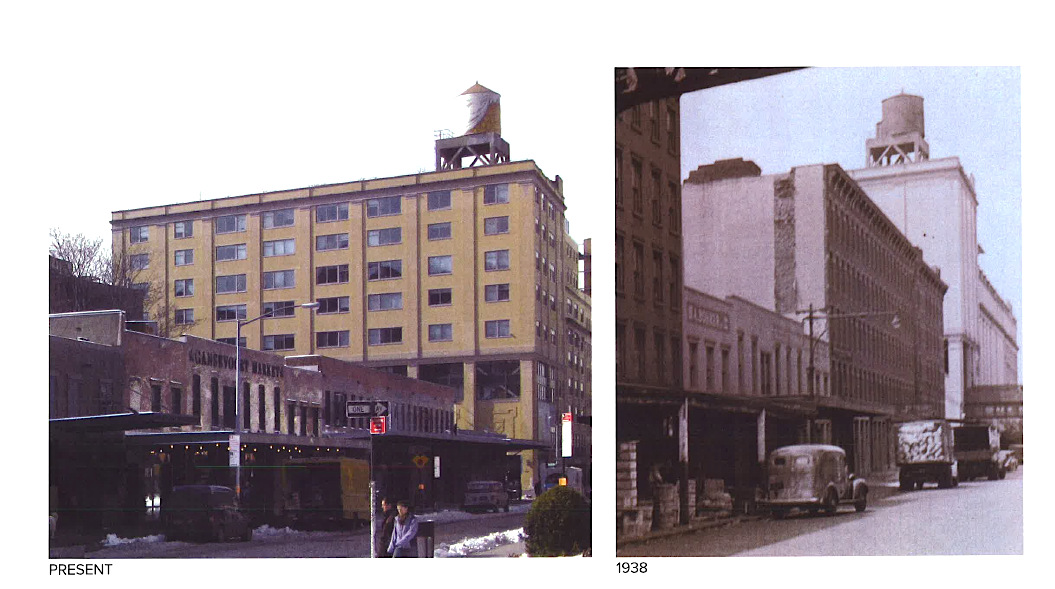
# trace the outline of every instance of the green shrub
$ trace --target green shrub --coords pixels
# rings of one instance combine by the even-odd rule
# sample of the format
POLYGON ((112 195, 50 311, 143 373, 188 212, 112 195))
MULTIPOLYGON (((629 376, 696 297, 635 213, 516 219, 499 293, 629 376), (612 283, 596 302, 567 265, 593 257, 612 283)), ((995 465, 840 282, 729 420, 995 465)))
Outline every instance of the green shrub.
POLYGON ((567 487, 557 486, 544 493, 535 500, 527 514, 524 528, 526 549, 530 556, 563 556, 580 554, 591 547, 591 512, 590 507, 581 494, 567 487))

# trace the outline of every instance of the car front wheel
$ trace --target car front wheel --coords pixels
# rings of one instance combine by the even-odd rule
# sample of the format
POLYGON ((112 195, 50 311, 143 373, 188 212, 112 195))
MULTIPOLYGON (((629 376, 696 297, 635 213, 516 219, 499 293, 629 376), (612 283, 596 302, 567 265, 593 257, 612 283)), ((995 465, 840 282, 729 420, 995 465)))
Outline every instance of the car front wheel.
POLYGON ((865 511, 867 504, 867 491, 863 491, 859 499, 855 502, 854 507, 857 512, 861 512, 865 511))

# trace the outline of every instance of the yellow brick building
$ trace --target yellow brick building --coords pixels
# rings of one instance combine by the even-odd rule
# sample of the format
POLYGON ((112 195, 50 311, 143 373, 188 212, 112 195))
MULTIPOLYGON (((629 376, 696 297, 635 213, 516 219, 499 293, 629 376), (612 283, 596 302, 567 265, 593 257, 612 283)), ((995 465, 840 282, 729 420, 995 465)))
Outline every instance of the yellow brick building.
MULTIPOLYGON (((532 160, 377 179, 113 212, 113 253, 131 264, 137 284, 149 285, 151 317, 166 316, 181 332, 234 344, 238 319, 250 319, 274 310, 275 315, 242 328, 245 347, 288 355, 322 354, 460 388, 463 392, 455 410, 458 428, 492 431, 514 438, 538 440, 554 448, 553 430, 567 378, 565 320, 561 303, 567 287, 577 288, 577 261, 567 253, 565 206, 561 177, 549 180, 532 160), (319 300, 318 312, 282 308, 319 300)), ((552 450, 525 452, 520 479, 525 489, 539 479, 539 461, 553 461, 552 450)))

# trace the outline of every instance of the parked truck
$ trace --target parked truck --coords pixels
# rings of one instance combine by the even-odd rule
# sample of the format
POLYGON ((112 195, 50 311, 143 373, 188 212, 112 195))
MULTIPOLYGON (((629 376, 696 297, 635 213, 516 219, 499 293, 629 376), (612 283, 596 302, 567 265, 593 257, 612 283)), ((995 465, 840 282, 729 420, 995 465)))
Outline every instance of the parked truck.
POLYGON ((284 512, 294 525, 307 529, 358 527, 370 520, 369 461, 352 458, 292 458, 282 462, 281 479, 284 512))
POLYGON ((999 463, 998 454, 1000 447, 1000 439, 999 432, 993 424, 965 424, 955 428, 954 432, 955 452, 961 476, 964 480, 971 480, 978 477, 985 476, 990 480, 1003 479, 1006 475, 1006 469, 999 463))
POLYGON ((899 468, 899 481, 901 491, 907 491, 916 488, 922 489, 926 482, 934 482, 941 488, 957 487, 959 479, 958 467, 954 444, 953 428, 949 422, 939 419, 902 422, 898 428, 896 456, 896 464, 899 468))

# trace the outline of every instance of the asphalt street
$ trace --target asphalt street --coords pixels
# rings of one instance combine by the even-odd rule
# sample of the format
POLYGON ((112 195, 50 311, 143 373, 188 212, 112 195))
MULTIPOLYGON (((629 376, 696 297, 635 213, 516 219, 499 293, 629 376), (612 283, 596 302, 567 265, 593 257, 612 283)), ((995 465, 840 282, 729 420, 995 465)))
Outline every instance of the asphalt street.
POLYGON ((796 513, 783 520, 774 520, 769 518, 621 547, 617 556, 818 556, 841 555, 987 555, 1023 553, 1023 467, 999 481, 977 480, 961 484, 955 489, 938 489, 930 484, 923 491, 895 492, 887 497, 871 503, 864 513, 856 513, 851 506, 841 507, 837 515, 796 513))
MULTIPOLYGON (((269 535, 256 534, 251 542, 228 541, 223 543, 170 541, 134 542, 88 551, 85 556, 98 559, 145 558, 318 558, 364 558, 369 557, 369 530, 364 529, 351 532, 318 532, 269 535)), ((455 543, 465 539, 523 527, 526 505, 507 513, 465 515, 464 519, 453 521, 439 521, 436 525, 435 546, 455 543)), ((427 514, 421 518, 429 519, 427 514)))

